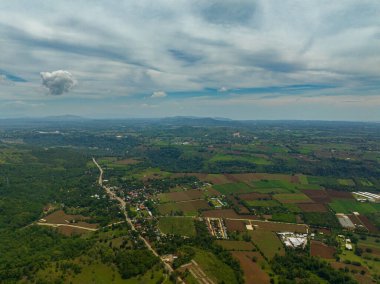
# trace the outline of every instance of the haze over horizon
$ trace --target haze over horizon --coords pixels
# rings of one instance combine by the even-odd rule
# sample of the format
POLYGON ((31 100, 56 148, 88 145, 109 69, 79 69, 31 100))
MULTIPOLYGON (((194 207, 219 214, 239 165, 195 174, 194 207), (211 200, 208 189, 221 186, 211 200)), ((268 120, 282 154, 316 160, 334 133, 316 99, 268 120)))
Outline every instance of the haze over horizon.
POLYGON ((216 117, 250 120, 261 119, 337 120, 380 121, 380 1, 343 1, 181 1, 39 1, 14 0, 0 2, 0 118, 25 117, 38 117, 70 114, 87 117, 113 118, 187 116, 216 117))

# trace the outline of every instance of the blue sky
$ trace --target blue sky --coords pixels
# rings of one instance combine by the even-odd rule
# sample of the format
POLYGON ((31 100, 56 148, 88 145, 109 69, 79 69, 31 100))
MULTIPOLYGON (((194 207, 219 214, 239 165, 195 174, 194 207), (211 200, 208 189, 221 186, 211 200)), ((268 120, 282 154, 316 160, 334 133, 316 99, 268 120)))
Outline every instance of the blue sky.
POLYGON ((43 1, 14 0, 0 2, 0 117, 42 116, 72 114, 90 117, 157 117, 183 115, 227 117, 237 119, 310 119, 333 120, 380 120, 380 2, 376 0, 315 1, 229 0, 117 1, 43 1))

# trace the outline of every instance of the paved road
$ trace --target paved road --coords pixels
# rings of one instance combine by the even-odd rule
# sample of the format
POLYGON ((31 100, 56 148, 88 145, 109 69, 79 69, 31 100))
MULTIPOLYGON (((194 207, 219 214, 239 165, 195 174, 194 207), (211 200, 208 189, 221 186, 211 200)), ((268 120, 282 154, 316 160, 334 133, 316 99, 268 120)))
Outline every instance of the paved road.
MULTIPOLYGON (((126 204, 125 200, 124 200, 118 196, 108 187, 104 185, 103 184, 103 177, 104 171, 94 158, 92 159, 94 163, 98 168, 100 172, 99 178, 98 179, 98 183, 107 193, 111 199, 119 201, 120 207, 125 217, 125 219, 130 225, 133 231, 137 231, 132 221, 128 216, 126 209, 126 204)), ((139 234, 139 238, 143 241, 146 246, 155 256, 159 257, 161 261, 169 272, 169 273, 173 273, 174 271, 172 267, 162 259, 149 243, 146 239, 139 234)), ((185 283, 179 276, 176 280, 180 283, 185 283)))

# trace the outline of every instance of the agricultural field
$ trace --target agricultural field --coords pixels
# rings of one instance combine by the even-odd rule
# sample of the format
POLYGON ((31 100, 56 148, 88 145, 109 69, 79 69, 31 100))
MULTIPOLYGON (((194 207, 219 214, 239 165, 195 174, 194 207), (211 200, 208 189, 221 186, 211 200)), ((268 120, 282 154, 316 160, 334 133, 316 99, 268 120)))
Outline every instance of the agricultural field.
POLYGON ((190 237, 195 236, 195 232, 194 219, 190 217, 161 217, 159 220, 158 226, 162 233, 166 234, 170 234, 190 237))
POLYGON ((266 271, 261 267, 268 267, 267 263, 260 253, 256 252, 247 252, 234 251, 232 254, 234 258, 238 260, 244 272, 245 278, 245 283, 270 283, 270 278, 267 271, 266 271))
POLYGON ((249 201, 245 201, 246 206, 249 207, 271 207, 280 206, 280 204, 275 200, 253 200, 249 201))
POLYGON ((300 193, 293 193, 291 194, 275 194, 274 193, 273 198, 280 202, 285 204, 290 203, 312 203, 313 201, 304 194, 300 193))
POLYGON ((264 255, 268 260, 272 259, 276 254, 281 255, 283 255, 285 251, 281 242, 277 235, 273 232, 269 230, 258 228, 260 229, 252 230, 254 231, 249 231, 249 233, 252 238, 253 243, 257 245, 258 248, 264 255))
POLYGON ((329 203, 329 206, 337 213, 347 213, 358 212, 365 215, 365 214, 379 212, 380 210, 380 204, 366 202, 366 203, 355 201, 357 200, 350 200, 334 199, 333 201, 329 203))
POLYGON ((251 251, 255 250, 255 246, 250 242, 241 241, 227 240, 220 240, 216 241, 216 243, 221 246, 225 249, 231 251, 251 251))
POLYGON ((227 265, 220 260, 213 254, 202 250, 196 249, 196 253, 194 259, 199 265, 207 275, 211 279, 217 283, 223 281, 226 283, 232 283, 230 284, 238 283, 232 269, 227 265))
POLYGON ((336 253, 336 249, 333 247, 331 247, 319 241, 313 241, 312 239, 310 246, 310 252, 311 256, 317 256, 326 259, 333 259, 335 258, 334 254, 336 253))
POLYGON ((227 195, 233 193, 246 193, 253 192, 254 190, 252 187, 245 183, 241 182, 237 183, 230 183, 219 185, 214 185, 213 187, 222 194, 227 195))
POLYGON ((59 283, 96 283, 172 283, 173 276, 165 274, 155 252, 166 261, 186 283, 222 283, 287 283, 297 277, 300 283, 328 283, 329 279, 344 279, 351 284, 349 276, 363 284, 380 280, 379 262, 380 254, 380 204, 355 201, 352 191, 365 191, 379 193, 380 183, 380 147, 380 126, 371 124, 362 125, 301 122, 246 122, 239 124, 212 121, 217 127, 200 122, 185 125, 170 119, 164 123, 145 121, 117 121, 97 122, 87 126, 63 126, 59 124, 50 125, 48 131, 39 132, 43 124, 34 125, 34 130, 17 128, 10 131, 0 129, 0 141, 22 141, 22 144, 0 144, 0 283, 59 283), (308 240, 313 240, 302 250, 286 249, 278 236, 278 232, 294 232, 308 234, 308 240), (358 226, 350 230, 343 229, 334 213, 344 213, 358 226), (223 234, 212 233, 206 222, 207 218, 220 218, 221 229, 223 234), (103 187, 99 182, 100 170, 91 158, 96 160, 103 171, 103 187), (352 251, 346 250, 343 243, 344 239, 351 239, 352 251), (220 207, 218 202, 211 203, 211 197, 216 197, 224 204, 220 207), (324 267, 324 259, 337 268, 324 267), (15 276, 11 280, 8 272, 10 268, 15 276), (56 128, 65 135, 55 135, 56 128), (150 245, 155 254, 147 248, 146 243, 150 245))

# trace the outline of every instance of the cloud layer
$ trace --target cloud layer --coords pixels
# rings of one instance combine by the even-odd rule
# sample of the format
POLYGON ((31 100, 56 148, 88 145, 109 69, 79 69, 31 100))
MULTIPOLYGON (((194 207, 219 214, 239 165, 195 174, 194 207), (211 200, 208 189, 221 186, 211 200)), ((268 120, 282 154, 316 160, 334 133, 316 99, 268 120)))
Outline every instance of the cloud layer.
MULTIPOLYGON (((372 96, 378 101, 380 85, 380 2, 373 0, 314 0, 306 1, 282 0, 199 0, 195 1, 179 0, 173 1, 121 0, 111 4, 101 1, 56 1, 52 4, 42 0, 0 1, 0 34, 2 50, 0 54, 0 72, 10 84, 1 83, 0 100, 40 100, 43 93, 40 80, 53 96, 69 91, 75 93, 76 99, 86 100, 89 109, 97 111, 103 107, 104 101, 116 103, 108 108, 108 115, 115 115, 121 101, 139 114, 144 112, 145 98, 168 96, 161 100, 156 100, 155 115, 162 115, 177 108, 179 114, 183 113, 177 106, 187 105, 191 99, 194 108, 204 109, 204 115, 215 115, 214 106, 233 101, 241 104, 241 108, 225 108, 226 116, 240 118, 260 118, 257 113, 245 109, 250 103, 252 107, 262 104, 268 116, 278 114, 266 104, 268 100, 276 98, 289 113, 283 118, 307 118, 307 112, 303 112, 297 101, 312 97, 322 101, 329 96, 342 103, 336 113, 342 112, 352 120, 357 115, 342 102, 355 96, 359 101, 372 96), (80 83, 73 89, 75 82, 71 75, 64 73, 56 74, 45 72, 39 76, 41 70, 61 70, 71 71, 80 83), (299 100, 280 100, 290 95, 299 100)), ((62 111, 75 109, 79 114, 84 106, 68 99, 74 96, 62 96, 52 105, 46 106, 45 111, 62 111)), ((322 120, 326 117, 323 105, 318 105, 322 120)), ((125 115, 125 109, 120 109, 120 115, 125 115)), ((329 112, 329 117, 334 119, 333 112, 329 112)), ((380 112, 374 119, 380 120, 380 112)))
POLYGON ((71 73, 67 71, 61 70, 56 70, 58 71, 48 72, 42 72, 40 73, 42 81, 42 85, 46 87, 51 95, 61 95, 70 91, 76 84, 76 82, 71 73))

